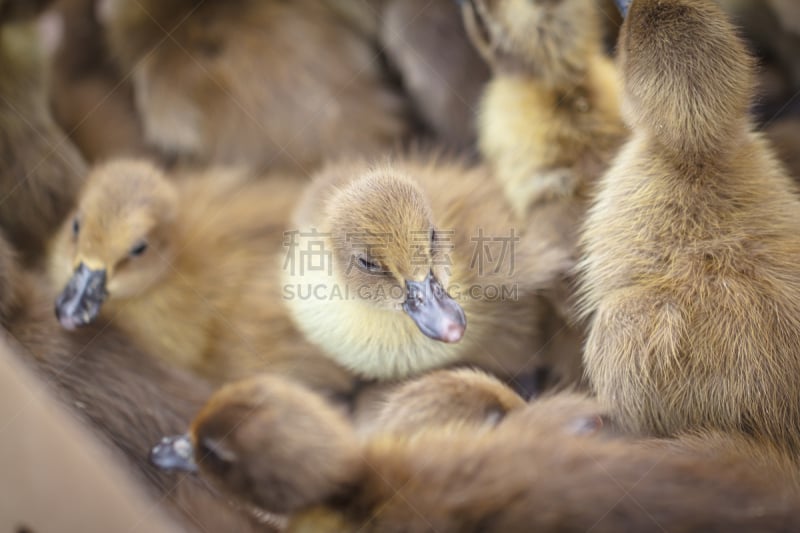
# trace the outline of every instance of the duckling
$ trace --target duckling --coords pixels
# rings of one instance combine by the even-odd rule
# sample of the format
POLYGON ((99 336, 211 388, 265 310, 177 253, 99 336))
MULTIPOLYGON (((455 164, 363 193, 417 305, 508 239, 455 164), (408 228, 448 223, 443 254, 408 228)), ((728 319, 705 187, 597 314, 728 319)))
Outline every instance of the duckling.
POLYGON ((153 461, 166 467, 194 470, 225 493, 268 510, 288 514, 288 532, 482 531, 493 532, 524 531, 647 531, 658 527, 671 531, 792 531, 800 527, 797 494, 787 489, 781 476, 766 476, 740 457, 711 457, 702 452, 646 446, 628 439, 609 437, 593 432, 575 431, 574 419, 562 419, 563 414, 592 419, 599 408, 591 400, 570 396, 530 404, 510 414, 492 429, 477 430, 472 424, 431 424, 407 436, 391 432, 360 439, 344 417, 311 391, 278 377, 262 376, 227 386, 214 395, 193 421, 189 434, 174 441, 178 446, 160 445, 153 450, 153 461), (562 402, 554 418, 552 408, 557 400, 562 402))
POLYGON ((459 7, 451 0, 394 0, 387 2, 381 13, 382 23, 380 31, 381 43, 392 66, 397 69, 405 90, 418 114, 435 135, 437 142, 456 149, 467 150, 474 149, 476 133, 473 124, 481 94, 490 74, 487 67, 470 43, 459 18, 459 7))
POLYGON ((119 71, 104 43, 105 35, 97 16, 98 0, 60 0, 42 19, 48 36, 51 59, 49 63, 49 94, 55 120, 65 130, 86 159, 90 162, 103 161, 113 157, 146 155, 142 128, 134 105, 132 85, 119 71))
POLYGON ((450 364, 473 364, 511 381, 543 365, 556 364, 571 368, 572 361, 546 361, 543 348, 549 339, 542 336, 539 325, 547 319, 536 290, 547 283, 566 260, 559 249, 543 239, 531 242, 517 230, 502 192, 480 167, 469 168, 455 160, 419 155, 383 162, 345 160, 328 166, 317 174, 294 210, 293 226, 295 232, 285 265, 284 280, 289 308, 299 329, 328 356, 362 377, 383 380, 399 379, 450 364))
MULTIPOLYGON (((74 205, 86 170, 85 163, 76 149, 57 126, 47 107, 44 56, 40 47, 36 28, 30 21, 0 24, 0 151, 4 154, 0 161, 0 226, 16 249, 20 251, 22 260, 27 265, 35 265, 41 260, 47 243, 74 205)), ((17 2, 2 4, 11 9, 17 2)))
POLYGON ((64 331, 52 316, 52 295, 45 280, 33 272, 22 270, 10 245, 0 236, 0 343, 7 343, 18 358, 35 370, 60 401, 83 421, 145 488, 155 503, 160 501, 188 528, 209 531, 263 531, 251 516, 220 499, 200 480, 167 476, 148 463, 148 451, 153 441, 164 435, 181 431, 208 397, 212 388, 202 380, 167 366, 140 348, 112 324, 89 326, 77 332, 64 331))
POLYGON ((478 123, 480 147, 482 154, 503 186, 516 215, 525 221, 532 212, 544 220, 556 217, 555 229, 575 226, 584 206, 590 184, 603 172, 627 134, 620 115, 615 67, 602 51, 600 22, 595 0, 566 0, 555 2, 532 2, 525 0, 472 0, 462 3, 464 21, 474 45, 492 68, 493 75, 482 100, 478 123), (559 214, 548 216, 550 210, 559 214))
MULTIPOLYGON (((619 110, 617 72, 603 49, 601 22, 597 0, 566 0, 554 2, 533 2, 525 0, 475 0, 462 3, 464 23, 474 44, 492 68, 493 76, 485 91, 478 116, 479 143, 481 154, 502 186, 518 220, 523 223, 531 238, 551 239, 556 235, 565 252, 576 262, 579 228, 585 216, 593 183, 604 171, 627 135, 619 110)), ((577 360, 582 350, 585 327, 574 308, 574 262, 570 262, 559 274, 545 295, 560 319, 551 328, 565 341, 577 360)))
POLYGON ((247 164, 259 168, 281 168, 307 174, 326 157, 347 152, 371 153, 391 148, 410 131, 406 104, 398 90, 389 83, 366 25, 377 23, 359 21, 358 11, 368 8, 365 4, 340 6, 341 1, 321 2, 313 0, 286 2, 246 0, 231 2, 205 2, 194 0, 130 2, 126 0, 102 0, 101 9, 111 48, 123 72, 132 72, 136 107, 141 118, 146 142, 163 152, 201 163, 247 164))
POLYGON ((50 273, 55 286, 64 288, 56 302, 56 314, 65 329, 74 329, 98 320, 111 321, 151 352, 174 364, 194 371, 217 383, 266 370, 288 373, 338 394, 347 394, 352 386, 351 376, 307 342, 294 327, 282 300, 280 284, 280 251, 292 196, 301 190, 299 180, 274 174, 269 180, 251 181, 248 172, 213 168, 201 173, 187 171, 170 181, 158 168, 144 160, 115 160, 92 170, 75 212, 61 230, 51 252, 50 273))
POLYGON ((584 357, 587 375, 600 401, 627 430, 665 437, 702 428, 754 436, 764 447, 775 446, 794 458, 800 450, 800 361, 796 343, 800 336, 800 202, 793 184, 760 134, 754 133, 748 109, 753 86, 753 62, 730 22, 711 0, 634 0, 622 29, 619 52, 624 91, 623 111, 633 134, 601 181, 584 227, 585 258, 581 265, 583 310, 592 316, 584 357))

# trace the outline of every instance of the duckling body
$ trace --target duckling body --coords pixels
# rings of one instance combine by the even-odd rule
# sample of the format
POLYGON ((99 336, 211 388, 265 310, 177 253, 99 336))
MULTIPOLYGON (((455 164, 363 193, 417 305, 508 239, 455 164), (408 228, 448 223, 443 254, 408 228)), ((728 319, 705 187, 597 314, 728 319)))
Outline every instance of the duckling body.
POLYGON ((567 0, 559 2, 497 1, 476 0, 464 3, 464 20, 474 44, 492 68, 493 76, 484 93, 478 125, 481 152, 502 184, 516 215, 524 221, 531 216, 547 219, 540 210, 562 212, 562 226, 575 226, 584 207, 591 183, 603 172, 626 136, 619 109, 617 73, 613 65, 603 52, 599 17, 595 0, 567 0))
MULTIPOLYGON (((657 526, 672 531, 790 531, 798 526, 796 495, 786 489, 782 476, 766 476, 737 454, 712 455, 701 448, 670 449, 600 434, 582 422, 595 419, 603 412, 592 400, 574 395, 558 396, 513 410, 491 429, 457 419, 408 428, 410 433, 378 432, 359 441, 351 425, 317 396, 289 382, 266 376, 227 386, 216 394, 194 420, 186 441, 193 451, 200 474, 227 494, 274 512, 289 514, 288 532, 362 531, 566 531, 645 531, 657 526)), ((425 396, 436 404, 447 404, 435 399, 435 389, 425 396)))
POLYGON ((0 161, 0 225, 14 247, 22 253, 22 260, 29 265, 39 262, 43 256, 46 244, 73 206, 80 189, 86 169, 84 160, 52 119, 47 104, 44 57, 38 45, 38 36, 32 24, 21 22, 0 25, 0 150, 4 155, 0 161))
MULTIPOLYGON (((603 50, 601 19, 596 0, 567 0, 559 2, 497 1, 476 0, 462 3, 464 23, 475 46, 492 69, 493 75, 484 92, 477 121, 481 155, 502 187, 516 218, 532 239, 554 239, 575 262, 578 256, 577 244, 580 224, 584 219, 593 184, 606 168, 627 134, 619 110, 617 72, 603 50)), ((581 380, 580 358, 585 328, 579 321, 574 308, 573 262, 559 271, 547 288, 546 297, 559 320, 553 320, 548 336, 560 338, 562 346, 551 345, 560 364, 553 368, 549 379, 561 384, 578 384, 581 380)))
POLYGON ((124 72, 132 71, 135 97, 147 142, 165 152, 200 162, 249 164, 259 168, 290 168, 303 173, 311 172, 324 158, 346 152, 367 153, 392 147, 407 131, 405 104, 397 91, 386 82, 373 39, 377 22, 356 2, 319 2, 314 0, 287 2, 244 0, 233 2, 199 2, 195 0, 134 2, 106 0, 104 11, 111 46, 124 72))
POLYGON ((166 365, 138 347, 114 325, 92 326, 77 332, 64 332, 52 315, 52 299, 45 280, 21 270, 7 243, 0 236, 0 334, 20 359, 32 367, 66 406, 88 424, 95 436, 116 453, 123 463, 146 488, 154 501, 165 503, 188 529, 262 531, 249 516, 216 497, 203 483, 192 479, 175 479, 155 469, 147 461, 149 447, 165 432, 180 431, 206 399, 211 390, 207 383, 166 365))
POLYGON ((800 233, 800 204, 794 187, 760 135, 754 133, 747 111, 752 88, 752 62, 732 27, 712 1, 665 1, 635 0, 631 7, 621 35, 620 54, 624 85, 623 109, 634 134, 600 183, 584 229, 583 303, 593 319, 584 355, 587 374, 599 398, 628 430, 666 436, 702 428, 752 435, 765 447, 775 446, 795 456, 800 447, 800 359, 797 348, 800 337, 800 233))
POLYGON ((546 241, 529 242, 519 235, 501 190, 481 169, 428 157, 410 158, 383 163, 346 161, 326 167, 317 175, 299 203, 293 217, 298 237, 291 256, 294 268, 284 269, 284 284, 299 291, 309 287, 318 292, 307 298, 295 297, 287 300, 295 321, 308 339, 341 364, 364 377, 383 379, 403 378, 442 365, 470 362, 507 378, 517 378, 543 363, 537 352, 546 341, 538 328, 543 318, 535 289, 567 260, 546 241), (313 269, 302 263, 303 255, 314 248, 325 262, 313 269))
POLYGON ((154 166, 140 161, 117 161, 93 170, 74 217, 63 227, 52 253, 51 275, 58 288, 66 287, 58 305, 62 325, 75 328, 98 317, 116 324, 152 352, 172 363, 193 370, 217 382, 268 370, 285 371, 318 385, 329 384, 336 391, 350 387, 349 375, 325 358, 295 330, 284 306, 279 282, 280 250, 293 191, 299 190, 295 179, 276 176, 253 183, 243 171, 212 169, 203 174, 190 173, 170 181, 154 166), (107 297, 77 287, 81 275, 102 277, 107 297))

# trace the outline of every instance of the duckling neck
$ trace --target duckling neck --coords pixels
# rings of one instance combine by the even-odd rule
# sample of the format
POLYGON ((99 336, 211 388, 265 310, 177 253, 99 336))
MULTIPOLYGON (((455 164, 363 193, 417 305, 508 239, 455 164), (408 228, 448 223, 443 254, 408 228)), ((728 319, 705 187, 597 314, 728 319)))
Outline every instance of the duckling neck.
POLYGON ((360 295, 337 283, 334 276, 328 276, 326 272, 306 272, 301 276, 284 273, 283 296, 297 326, 307 338, 340 364, 356 373, 368 378, 385 379, 401 378, 444 365, 456 359, 462 348, 459 344, 448 344, 433 340, 422 334, 410 318, 400 310, 378 308, 360 299, 360 295))

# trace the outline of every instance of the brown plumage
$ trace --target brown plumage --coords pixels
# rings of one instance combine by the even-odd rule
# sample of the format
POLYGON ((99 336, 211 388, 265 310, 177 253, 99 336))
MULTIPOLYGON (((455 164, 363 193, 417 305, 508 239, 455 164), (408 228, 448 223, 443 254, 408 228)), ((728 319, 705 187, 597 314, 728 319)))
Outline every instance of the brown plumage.
MULTIPOLYGON (((626 136, 619 109, 616 71, 603 49, 597 0, 566 0, 558 2, 534 2, 526 0, 475 0, 463 3, 464 21, 473 42, 493 70, 493 77, 487 87, 481 103, 478 126, 481 153, 496 179, 500 182, 518 220, 523 223, 530 239, 552 239, 574 260, 578 260, 577 244, 579 227, 585 215, 592 185, 607 166, 626 136)), ((572 263, 568 263, 553 279, 546 295, 558 317, 547 336, 556 336, 563 345, 565 363, 553 370, 557 380, 573 384, 581 373, 578 363, 583 339, 583 326, 577 324, 573 304, 572 263)))
POLYGON ((52 49, 49 77, 49 94, 54 116, 59 124, 66 132, 89 162, 103 161, 112 157, 140 155, 145 152, 143 132, 134 106, 132 85, 112 60, 105 42, 104 30, 98 19, 99 0, 61 0, 45 16, 44 23, 52 49))
POLYGON ((456 148, 472 148, 476 140, 474 121, 483 88, 489 78, 489 70, 470 43, 459 18, 459 7, 451 0, 393 0, 386 2, 382 13, 381 42, 391 63, 397 70, 414 109, 428 128, 436 135, 437 142, 456 148))
POLYGON ((376 415, 370 422, 370 431, 411 433, 423 427, 455 422, 474 423, 479 427, 496 425, 511 411, 525 405, 523 398, 514 391, 492 376, 472 369, 456 369, 435 371, 404 383, 388 393, 376 415))
POLYGON ((634 0, 622 30, 619 52, 624 85, 623 109, 634 134, 602 180, 584 230, 583 305, 594 316, 584 355, 588 376, 600 400, 629 429, 660 436, 703 428, 752 435, 765 446, 774 445, 795 456, 800 450, 800 270, 800 203, 793 185, 760 135, 754 133, 747 111, 753 84, 752 62, 731 24, 711 0, 634 0))
POLYGON ((201 475, 223 491, 267 510, 289 514, 289 532, 381 532, 466 531, 513 532, 519 531, 600 532, 664 530, 669 531, 792 531, 800 527, 797 500, 780 476, 766 476, 735 454, 713 456, 686 443, 674 448, 662 445, 650 446, 596 432, 603 427, 594 423, 602 413, 593 401, 576 396, 555 397, 514 410, 492 428, 478 429, 471 421, 427 424, 407 434, 378 432, 360 441, 347 421, 315 395, 295 385, 268 376, 225 387, 213 397, 191 425, 190 440, 201 475))
POLYGON ((493 69, 494 75, 486 90, 481 106, 479 132, 481 153, 502 185, 518 219, 526 221, 529 231, 544 235, 559 235, 566 248, 574 252, 578 226, 583 217, 591 185, 606 168, 627 134, 619 112, 616 71, 602 49, 596 0, 566 0, 558 2, 533 2, 526 0, 476 0, 464 3, 464 19, 473 41, 493 69))
POLYGON ((52 0, 0 0, 0 23, 16 22, 23 20, 27 20, 40 13, 54 1, 52 0))
POLYGON ((475 0, 464 4, 464 20, 475 45, 492 67, 494 75, 486 90, 481 106, 479 130, 481 152, 502 184, 517 216, 524 219, 530 216, 547 221, 549 210, 561 214, 558 226, 572 227, 580 217, 589 186, 607 166, 626 134, 619 112, 616 72, 602 49, 600 25, 595 0, 566 0, 559 2, 533 2, 526 0, 475 0))
POLYGON ((94 434, 119 455, 124 464, 146 487, 155 502, 165 502, 174 515, 181 518, 187 528, 212 531, 256 531, 255 523, 249 516, 221 500, 197 479, 168 477, 150 465, 147 458, 151 445, 166 433, 180 432, 209 395, 210 389, 205 383, 166 366, 138 348, 112 324, 100 327, 91 326, 78 332, 68 332, 60 328, 52 313, 52 295, 47 292, 45 281, 20 270, 8 245, 0 237, 0 320, 4 339, 22 360, 31 365, 66 406, 88 423, 94 434))
POLYGON ((764 130, 764 134, 771 144, 777 155, 795 181, 800 182, 800 117, 788 117, 774 122, 766 126, 764 130))
POLYGON ((545 240, 533 242, 521 237, 500 188, 482 170, 439 158, 409 157, 376 164, 348 160, 322 169, 307 190, 294 215, 294 229, 299 233, 291 256, 294 265, 284 271, 284 284, 294 292, 288 303, 302 332, 335 360, 365 377, 384 379, 401 378, 447 364, 472 363, 512 380, 549 364, 542 348, 548 340, 540 331, 545 320, 537 291, 561 267, 564 257, 545 240), (315 261, 322 264, 313 270, 303 263, 303 255, 314 248, 320 250, 315 261))
POLYGON ((404 101, 387 80, 373 39, 375 18, 358 12, 371 6, 346 0, 274 2, 239 0, 232 2, 202 2, 195 0, 130 2, 121 0, 104 0, 105 22, 110 44, 123 72, 132 74, 135 97, 147 142, 168 154, 175 154, 200 162, 251 164, 260 167, 280 167, 309 172, 325 157, 346 152, 367 153, 391 148, 408 130, 404 101))
POLYGON ((292 197, 299 191, 299 181, 274 175, 267 180, 248 180, 249 173, 212 168, 202 173, 179 174, 172 182, 158 169, 146 162, 121 160, 98 167, 91 173, 74 216, 66 222, 53 249, 49 270, 56 286, 64 289, 56 307, 64 327, 77 327, 100 317, 115 324, 152 352, 175 364, 189 368, 219 382, 261 371, 285 372, 334 393, 347 393, 352 385, 350 375, 319 354, 291 324, 280 287, 281 245, 292 197))
POLYGON ((85 174, 85 164, 78 152, 54 122, 47 105, 44 57, 38 42, 38 36, 32 24, 18 23, 0 25, 0 151, 3 155, 0 159, 0 225, 11 242, 22 254, 22 260, 27 264, 38 262, 49 239, 73 206, 85 174))

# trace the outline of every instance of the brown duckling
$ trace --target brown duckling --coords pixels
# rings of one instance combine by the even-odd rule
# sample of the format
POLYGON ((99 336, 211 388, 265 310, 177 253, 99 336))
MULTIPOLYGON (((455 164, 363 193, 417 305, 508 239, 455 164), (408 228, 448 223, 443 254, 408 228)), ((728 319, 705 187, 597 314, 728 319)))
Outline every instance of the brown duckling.
POLYGON ((358 11, 367 7, 363 2, 296 0, 291 2, 247 0, 205 2, 197 0, 160 1, 102 0, 105 25, 113 52, 123 72, 131 72, 137 106, 147 142, 167 154, 174 154, 203 163, 241 163, 259 167, 282 167, 310 173, 325 157, 347 152, 369 153, 390 148, 407 134, 409 126, 405 104, 397 88, 389 83, 370 31, 359 21, 358 11), (361 6, 341 6, 342 2, 361 6))
POLYGON ((624 438, 611 438, 597 432, 598 406, 589 399, 570 396, 533 403, 512 412, 492 428, 478 429, 471 423, 428 424, 409 434, 376 432, 360 440, 352 426, 318 396, 297 385, 273 377, 263 376, 227 386, 215 394, 193 422, 188 435, 155 447, 152 459, 163 467, 195 470, 225 493, 269 511, 288 514, 288 532, 486 531, 491 532, 540 531, 579 532, 647 531, 659 528, 670 531, 792 531, 800 527, 797 497, 778 476, 767 476, 739 456, 711 456, 704 451, 644 445, 624 438))
POLYGON ((751 435, 764 447, 777 447, 795 458, 800 450, 800 281, 800 202, 793 184, 760 134, 754 133, 748 109, 753 87, 753 62, 732 25, 712 0, 634 0, 622 29, 619 53, 624 88, 623 110, 634 133, 599 184, 597 196, 584 227, 585 260, 582 266, 584 310, 593 317, 584 356, 587 373, 599 399, 626 429, 666 436, 706 428, 751 435))
POLYGON ((211 169, 199 175, 193 172, 177 176, 171 181, 154 166, 144 161, 120 160, 93 169, 73 217, 63 226, 51 253, 50 272, 55 285, 63 290, 56 303, 57 316, 64 327, 71 330, 101 318, 113 322, 148 350, 170 362, 193 370, 217 382, 248 375, 256 371, 286 372, 335 393, 350 391, 351 376, 307 343, 293 325, 281 298, 279 253, 292 197, 301 189, 299 180, 273 175, 267 180, 252 181, 244 171, 211 169))
POLYGON ((148 463, 148 451, 154 438, 183 430, 191 417, 207 398, 211 390, 205 382, 167 366, 141 349, 112 324, 92 325, 75 332, 67 332, 61 328, 52 313, 52 297, 45 281, 20 268, 9 245, 0 236, 0 323, 2 336, 20 359, 31 366, 63 403, 90 427, 93 433, 118 456, 122 463, 148 491, 154 502, 162 502, 190 529, 217 531, 257 531, 255 519, 219 498, 198 480, 166 476, 148 463))
MULTIPOLYGON (((0 24, 0 150, 4 155, 0 162, 0 226, 16 249, 20 251, 23 262, 29 265, 36 263, 42 258, 47 243, 74 205, 86 168, 82 157, 54 122, 47 105, 44 53, 39 45, 39 36, 33 24, 28 22, 0 24)), ((20 2, 3 3, 3 5, 15 5, 20 2)))
POLYGON ((543 336, 539 325, 547 319, 536 290, 547 283, 566 260, 559 249, 542 239, 532 242, 520 235, 502 191, 480 168, 468 168, 458 162, 418 156, 375 164, 350 160, 328 166, 317 175, 295 210, 293 241, 284 267, 284 283, 288 304, 299 329, 331 358, 364 377, 382 379, 402 378, 448 364, 472 363, 510 380, 555 361, 547 361, 542 349, 550 339, 543 336))

